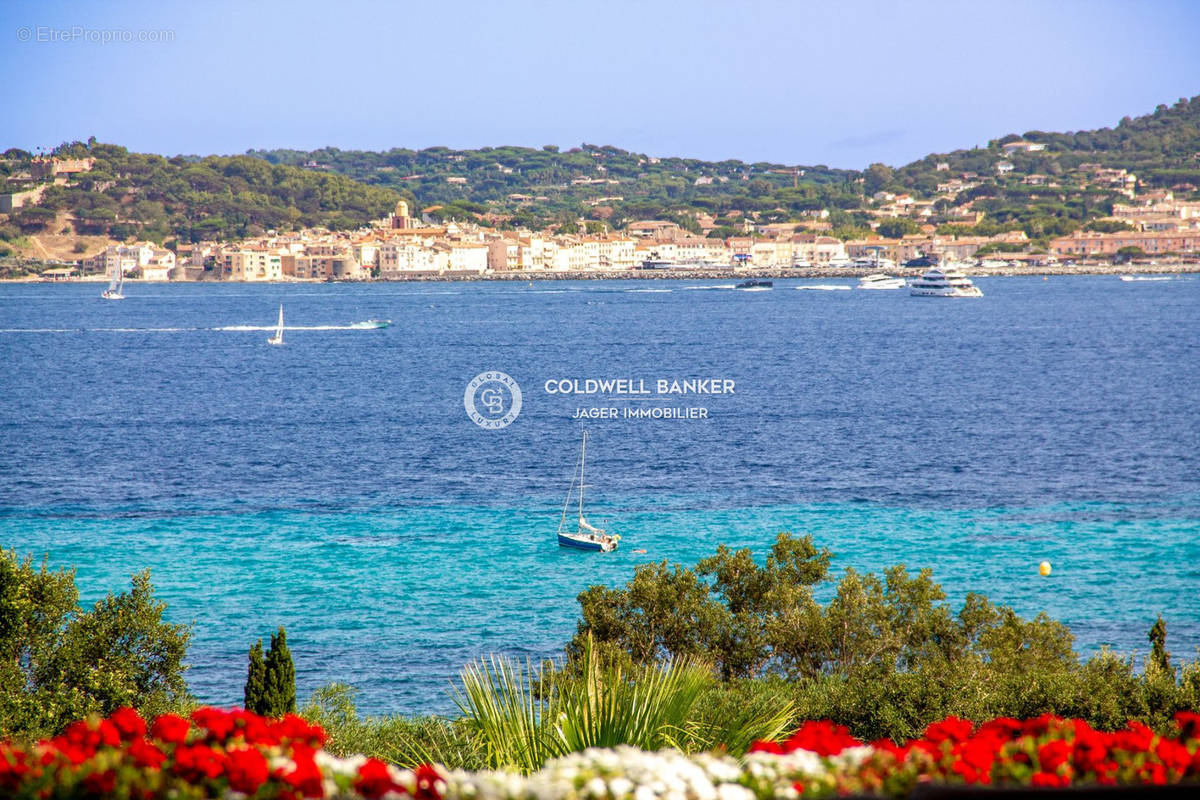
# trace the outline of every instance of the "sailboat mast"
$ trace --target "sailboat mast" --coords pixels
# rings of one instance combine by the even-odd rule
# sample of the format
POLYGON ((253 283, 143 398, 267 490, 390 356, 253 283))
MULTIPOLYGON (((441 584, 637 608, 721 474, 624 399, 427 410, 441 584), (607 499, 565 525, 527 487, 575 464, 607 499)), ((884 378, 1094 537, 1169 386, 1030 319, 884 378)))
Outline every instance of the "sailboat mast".
POLYGON ((579 515, 581 521, 583 519, 583 505, 584 483, 584 475, 586 452, 586 441, 587 435, 585 430, 583 436, 583 440, 581 452, 580 477, 579 515))

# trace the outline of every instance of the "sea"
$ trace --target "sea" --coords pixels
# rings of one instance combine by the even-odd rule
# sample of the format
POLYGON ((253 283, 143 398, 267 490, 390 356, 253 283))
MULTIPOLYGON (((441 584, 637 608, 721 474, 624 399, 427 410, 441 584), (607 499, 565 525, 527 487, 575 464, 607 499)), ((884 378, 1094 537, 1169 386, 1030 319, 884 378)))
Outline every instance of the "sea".
POLYGON ((728 281, 579 281, 346 284, 127 284, 123 302, 101 301, 99 284, 0 284, 0 546, 74 572, 84 605, 128 588, 131 575, 147 568, 168 620, 191 625, 188 684, 200 701, 226 706, 241 702, 249 646, 285 626, 301 699, 332 681, 354 685, 364 714, 452 713, 454 683, 463 665, 493 653, 525 660, 557 656, 577 628, 578 594, 592 584, 623 585, 641 563, 693 564, 724 544, 763 556, 780 531, 809 535, 834 552, 833 572, 929 568, 955 608, 971 590, 1028 616, 1043 612, 1070 625, 1081 657, 1108 648, 1135 656, 1148 650, 1147 631, 1161 613, 1175 656, 1194 660, 1200 641, 1200 276, 1122 282, 1114 276, 983 277, 980 299, 914 298, 905 291, 796 291, 813 284, 851 286, 853 282, 776 280, 771 290, 745 291, 728 281), (587 519, 623 537, 613 554, 560 549, 555 536, 587 429, 585 497, 587 519), (468 412, 514 411, 515 392, 467 395, 475 376, 503 372, 518 388, 521 408, 505 427, 480 427, 468 412), (283 347, 268 346, 281 303, 287 320, 283 347), (370 318, 393 321, 380 330, 352 326, 370 318), (589 380, 610 382, 606 393, 585 394, 589 380), (615 394, 619 380, 648 394, 615 394))

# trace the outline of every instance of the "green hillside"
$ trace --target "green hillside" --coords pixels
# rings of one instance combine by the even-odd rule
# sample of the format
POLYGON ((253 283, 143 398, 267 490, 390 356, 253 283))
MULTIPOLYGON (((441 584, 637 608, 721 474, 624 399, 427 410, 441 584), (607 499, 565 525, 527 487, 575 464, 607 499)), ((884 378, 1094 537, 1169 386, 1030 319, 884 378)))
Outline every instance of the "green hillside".
MULTIPOLYGON (((1110 186, 1098 183, 1079 167, 1090 164, 1136 172, 1139 189, 1176 187, 1177 194, 1195 195, 1200 178, 1200 96, 1160 107, 1147 116, 1123 119, 1113 128, 1067 133, 1028 132, 1023 137, 1012 134, 971 149, 931 155, 897 169, 876 163, 860 171, 776 164, 650 157, 609 146, 583 145, 565 152, 550 146, 540 149, 505 147, 459 150, 437 147, 423 150, 347 151, 331 148, 307 152, 291 150, 249 151, 252 156, 321 173, 336 172, 369 184, 411 191, 420 206, 442 205, 435 215, 471 220, 487 217, 501 225, 539 228, 560 222, 571 231, 579 218, 619 228, 631 220, 654 218, 672 219, 696 231, 696 213, 716 216, 716 235, 730 234, 745 215, 762 223, 802 219, 805 212, 828 208, 835 233, 850 237, 868 232, 872 195, 883 190, 931 200, 946 177, 974 173, 981 185, 954 199, 987 214, 983 225, 959 232, 986 234, 1017 228, 1040 240, 1075 230, 1107 215, 1121 196, 1110 186), (1003 145, 1021 139, 1046 145, 1043 152, 1005 155, 1003 145), (1003 160, 1013 164, 1013 172, 999 176, 995 167, 1003 160), (1026 177, 1046 175, 1045 185, 1027 185, 1026 177)), ((900 234, 917 230, 912 220, 885 223, 885 233, 900 234)))
POLYGON ((441 215, 471 220, 490 212, 508 217, 504 224, 540 228, 557 223, 572 225, 581 217, 617 227, 637 219, 668 218, 694 229, 696 212, 735 217, 746 212, 764 219, 788 220, 807 210, 856 207, 860 201, 853 182, 859 173, 820 166, 798 168, 804 171, 798 179, 793 167, 779 164, 650 157, 609 146, 586 145, 563 152, 552 146, 539 149, 510 146, 461 151, 438 147, 417 151, 397 148, 385 152, 347 151, 331 148, 307 152, 291 150, 249 151, 253 155, 275 164, 306 165, 312 170, 337 172, 367 183, 412 191, 421 206, 442 205, 441 215))
MULTIPOLYGON (((1098 174, 1097 169, 1127 169, 1137 176, 1136 190, 1171 189, 1179 197, 1200 199, 1200 96, 1098 130, 1061 133, 1034 131, 1001 137, 982 147, 931 155, 899 168, 874 163, 861 171, 762 163, 649 157, 610 146, 584 145, 561 153, 556 147, 350 151, 336 149, 251 151, 245 156, 172 157, 134 153, 115 145, 75 142, 55 149, 54 156, 96 159, 94 170, 77 175, 72 186, 47 186, 41 203, 18 210, 0 225, 0 246, 29 234, 62 233, 68 219, 76 235, 186 242, 220 238, 235 239, 269 230, 318 225, 345 230, 385 215, 401 197, 437 218, 484 222, 492 226, 577 231, 580 219, 589 230, 618 229, 635 220, 671 218, 687 229, 719 237, 742 231, 743 222, 795 222, 826 209, 833 234, 848 238, 875 232, 891 236, 917 232, 924 223, 945 233, 989 235, 1019 229, 1038 242, 1082 228, 1111 230, 1124 224, 1103 220, 1123 198, 1120 186, 1098 174), (883 192, 936 201, 933 215, 912 219, 887 217, 883 192), (1045 145, 1041 152, 1005 154, 1004 146, 1017 140, 1045 145), (938 192, 948 179, 963 180, 968 188, 938 192), (967 227, 962 221, 980 214, 983 220, 967 227)), ((30 171, 32 155, 10 149, 0 163, 0 178, 16 178, 30 171)), ((21 190, 37 183, 15 180, 8 185, 21 190)))
MULTIPOLYGON (((365 185, 338 174, 323 174, 289 166, 268 164, 261 159, 245 156, 192 158, 133 153, 117 145, 74 143, 56 148, 53 155, 62 158, 95 158, 93 170, 74 176, 70 186, 48 186, 38 205, 17 210, 8 224, 0 227, 0 239, 42 231, 66 211, 72 216, 77 234, 106 236, 118 240, 134 237, 160 242, 173 239, 183 242, 217 238, 239 238, 269 230, 319 225, 334 228, 351 228, 387 214, 402 195, 385 187, 365 185)), ((28 174, 33 156, 22 151, 8 150, 0 167, 0 177, 28 174)))

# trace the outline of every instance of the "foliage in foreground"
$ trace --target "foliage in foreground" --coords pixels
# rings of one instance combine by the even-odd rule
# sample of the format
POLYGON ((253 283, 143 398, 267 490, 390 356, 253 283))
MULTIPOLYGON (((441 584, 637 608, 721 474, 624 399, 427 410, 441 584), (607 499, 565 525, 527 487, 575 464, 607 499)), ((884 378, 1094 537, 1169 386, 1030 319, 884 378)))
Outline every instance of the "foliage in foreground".
POLYGON ((95 717, 73 723, 59 736, 28 746, 0 740, 0 794, 6 797, 43 799, 88 797, 211 798, 252 795, 264 798, 412 796, 416 800, 437 800, 439 775, 430 767, 407 772, 370 758, 338 759, 323 752, 324 731, 293 715, 271 720, 242 710, 196 709, 188 719, 172 714, 161 715, 150 725, 132 708, 119 709, 106 719, 95 717))
POLYGON ((945 593, 925 569, 912 576, 902 564, 886 570, 883 578, 847 569, 825 605, 816 599, 814 588, 830 581, 831 551, 817 548, 811 538, 780 534, 763 564, 756 563, 749 550, 732 551, 723 546, 693 570, 663 562, 641 565, 625 587, 592 586, 579 596, 583 615, 569 652, 578 655, 586 639, 593 637, 607 660, 643 666, 670 659, 707 657, 713 661, 727 691, 737 696, 784 696, 795 704, 795 719, 832 719, 861 737, 907 739, 918 735, 931 721, 951 715, 978 720, 1001 716, 1028 718, 1047 713, 1078 717, 1109 731, 1134 718, 1163 731, 1175 712, 1200 708, 1200 666, 1194 663, 1175 669, 1165 649, 1165 625, 1152 631, 1153 652, 1140 675, 1131 659, 1104 652, 1080 663, 1069 628, 1043 614, 1029 620, 972 592, 957 613, 945 601, 945 593))
POLYGON ((151 715, 175 709, 188 701, 183 666, 189 635, 188 627, 163 621, 164 604, 155 600, 148 571, 133 576, 131 591, 107 596, 88 611, 80 609, 73 571, 48 572, 45 565, 35 569, 31 559, 20 560, 14 551, 0 550, 0 732, 34 738, 57 732, 72 721, 93 713, 108 714, 123 706, 134 706, 151 715))
POLYGON ((462 687, 455 698, 467 727, 484 745, 488 767, 530 772, 539 768, 552 758, 594 747, 633 746, 643 750, 676 749, 692 753, 721 746, 740 754, 757 738, 777 736, 784 731, 791 715, 790 702, 745 707, 736 713, 717 718, 705 715, 699 701, 714 681, 710 668, 686 658, 670 664, 628 668, 599 661, 589 640, 585 642, 575 670, 521 667, 499 659, 469 665, 462 673, 462 687))
POLYGON ((194 798, 246 797, 267 798, 412 798, 416 800, 791 800, 852 795, 906 797, 927 786, 969 787, 1159 786, 1200 780, 1200 714, 1178 714, 1170 731, 1160 736, 1138 722, 1112 734, 1097 731, 1081 721, 1045 716, 1022 722, 1000 718, 978 726, 953 716, 930 725, 921 738, 899 745, 887 739, 865 745, 829 722, 808 722, 783 743, 759 742, 741 759, 709 752, 687 756, 675 750, 649 752, 626 746, 589 749, 554 759, 526 778, 512 773, 450 771, 427 764, 409 772, 363 756, 342 760, 323 751, 325 732, 292 715, 274 721, 240 710, 197 709, 189 719, 165 714, 149 725, 134 710, 123 707, 106 719, 95 718, 71 724, 62 735, 30 746, 0 740, 0 793, 7 797, 43 800, 84 797, 194 798))

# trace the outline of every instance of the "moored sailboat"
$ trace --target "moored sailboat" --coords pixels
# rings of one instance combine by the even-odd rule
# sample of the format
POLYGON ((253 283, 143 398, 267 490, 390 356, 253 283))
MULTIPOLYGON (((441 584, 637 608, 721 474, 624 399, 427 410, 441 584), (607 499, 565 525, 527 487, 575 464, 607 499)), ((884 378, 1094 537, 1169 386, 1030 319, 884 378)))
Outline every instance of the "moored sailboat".
POLYGON ((611 552, 617 548, 621 536, 607 534, 605 530, 593 526, 585 519, 583 507, 583 497, 587 434, 584 430, 578 473, 579 484, 578 518, 573 531, 567 519, 568 510, 571 504, 571 493, 574 487, 574 478, 568 491, 557 532, 558 544, 563 547, 590 551, 611 552))

